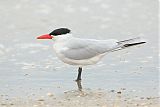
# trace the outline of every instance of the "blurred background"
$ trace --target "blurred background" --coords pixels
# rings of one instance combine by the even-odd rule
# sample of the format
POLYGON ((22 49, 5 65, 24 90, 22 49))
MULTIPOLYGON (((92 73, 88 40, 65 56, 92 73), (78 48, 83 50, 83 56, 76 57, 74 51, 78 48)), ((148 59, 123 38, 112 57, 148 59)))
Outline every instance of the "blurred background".
POLYGON ((159 55, 158 50, 158 0, 78 0, 12 0, 1 0, 0 3, 0 57, 0 93, 3 97, 1 99, 7 98, 10 99, 16 97, 26 98, 27 97, 34 97, 31 95, 40 96, 48 92, 52 92, 61 95, 64 91, 75 90, 77 89, 76 83, 73 81, 77 75, 77 68, 72 66, 67 65, 58 60, 52 49, 52 41, 42 41, 36 40, 36 37, 42 34, 50 33, 52 31, 57 28, 64 27, 70 28, 74 36, 82 38, 103 39, 109 39, 111 38, 121 40, 127 39, 140 36, 144 37, 148 42, 141 46, 131 48, 106 55, 102 61, 96 65, 84 67, 82 84, 84 88, 89 88, 95 90, 100 88, 106 91, 109 90, 118 90, 122 88, 126 89, 129 96, 141 96, 153 97, 158 96, 158 59, 159 55))

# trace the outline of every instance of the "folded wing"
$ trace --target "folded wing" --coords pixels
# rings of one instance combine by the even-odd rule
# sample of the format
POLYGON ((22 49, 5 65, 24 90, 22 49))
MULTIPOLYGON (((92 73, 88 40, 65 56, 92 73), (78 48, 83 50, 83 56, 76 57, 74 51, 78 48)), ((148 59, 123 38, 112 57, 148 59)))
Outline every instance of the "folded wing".
POLYGON ((117 44, 118 46, 117 40, 112 39, 108 40, 91 40, 89 39, 85 40, 87 39, 83 40, 85 39, 73 38, 75 39, 71 39, 66 45, 66 49, 61 52, 64 56, 70 59, 76 60, 80 60, 89 59, 98 55, 103 54, 107 52, 112 50, 117 47, 117 44))

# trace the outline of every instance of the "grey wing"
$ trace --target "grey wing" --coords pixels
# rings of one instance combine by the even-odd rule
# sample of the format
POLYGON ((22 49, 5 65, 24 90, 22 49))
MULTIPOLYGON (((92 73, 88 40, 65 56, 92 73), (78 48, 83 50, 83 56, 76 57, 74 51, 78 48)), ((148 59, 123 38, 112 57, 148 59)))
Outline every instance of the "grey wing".
POLYGON ((62 54, 66 57, 71 59, 78 60, 88 59, 96 56, 100 54, 102 54, 110 50, 116 46, 117 45, 117 41, 113 40, 103 41, 105 40, 101 41, 103 40, 99 41, 101 40, 87 40, 79 39, 75 39, 70 41, 69 42, 67 45, 67 49, 62 51, 62 54))

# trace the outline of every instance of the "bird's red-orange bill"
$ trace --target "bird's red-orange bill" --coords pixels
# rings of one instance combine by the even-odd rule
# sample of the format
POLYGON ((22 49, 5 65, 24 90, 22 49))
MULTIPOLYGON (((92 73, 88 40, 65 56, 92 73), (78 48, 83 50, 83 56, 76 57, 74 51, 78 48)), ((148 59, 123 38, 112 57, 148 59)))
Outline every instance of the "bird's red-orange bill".
POLYGON ((37 39, 52 39, 54 37, 48 34, 46 34, 44 35, 38 36, 37 39))

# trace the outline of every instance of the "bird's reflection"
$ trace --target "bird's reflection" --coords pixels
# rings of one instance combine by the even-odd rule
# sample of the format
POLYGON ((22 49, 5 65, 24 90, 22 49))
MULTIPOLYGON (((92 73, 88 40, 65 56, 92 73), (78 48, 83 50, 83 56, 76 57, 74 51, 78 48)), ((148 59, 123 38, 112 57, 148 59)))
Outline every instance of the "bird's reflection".
POLYGON ((79 91, 82 91, 82 87, 81 80, 78 80, 76 81, 77 85, 79 91))
MULTIPOLYGON (((78 90, 76 90, 68 91, 66 95, 66 98, 70 98, 69 99, 73 98, 72 101, 76 99, 77 100, 81 102, 85 101, 89 101, 87 102, 84 102, 84 104, 91 104, 88 102, 90 102, 90 98, 91 96, 93 100, 94 99, 100 101, 99 103, 101 103, 98 105, 104 104, 101 106, 108 106, 106 107, 110 106, 109 107, 112 105, 115 107, 119 107, 124 104, 120 101, 122 101, 122 96, 121 91, 115 92, 105 92, 103 89, 93 90, 89 88, 85 88, 81 85, 84 85, 81 83, 84 83, 80 80, 77 80, 75 81, 78 88, 78 90), (83 100, 81 99, 82 97, 84 97, 82 98, 87 100, 83 100), (106 104, 106 99, 109 102, 107 103, 106 104)), ((94 103, 95 102, 91 103, 94 104, 94 103)))

